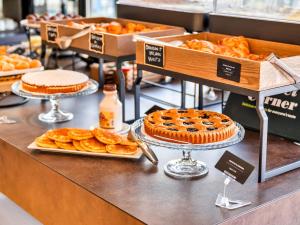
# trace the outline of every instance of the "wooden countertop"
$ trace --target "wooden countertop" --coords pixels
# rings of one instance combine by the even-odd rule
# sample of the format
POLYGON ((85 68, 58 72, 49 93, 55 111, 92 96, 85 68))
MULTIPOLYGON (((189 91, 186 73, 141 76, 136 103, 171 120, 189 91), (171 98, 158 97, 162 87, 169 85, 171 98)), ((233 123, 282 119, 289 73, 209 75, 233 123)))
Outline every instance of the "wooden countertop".
MULTIPOLYGON (((230 197, 234 199, 242 199, 252 201, 252 205, 239 209, 230 211, 218 208, 214 204, 217 194, 222 191, 224 176, 213 167, 225 150, 221 150, 201 152, 193 152, 192 157, 202 160, 208 164, 210 171, 206 177, 196 180, 176 180, 164 175, 163 166, 167 161, 181 157, 181 152, 160 148, 154 148, 160 161, 157 168, 153 166, 144 158, 137 161, 118 159, 97 158, 44 153, 28 150, 27 146, 38 136, 50 128, 61 127, 82 127, 86 128, 97 123, 98 115, 98 104, 101 96, 95 95, 62 100, 63 108, 74 113, 74 119, 69 122, 53 125, 40 122, 37 118, 38 114, 49 109, 49 103, 33 100, 22 106, 0 109, 0 115, 5 115, 17 120, 17 124, 0 124, 0 190, 45 224, 142 224, 165 225, 201 224, 205 225, 216 224, 274 224, 274 220, 281 224, 298 224, 300 219, 297 210, 300 204, 300 170, 296 170, 270 180, 261 184, 257 184, 257 169, 251 176, 244 186, 232 181, 229 187, 230 197)), ((284 161, 292 161, 300 157, 300 147, 280 138, 271 136, 269 140, 269 147, 270 155, 268 167, 278 166, 284 161)), ((241 157, 258 166, 258 132, 246 131, 245 140, 241 143, 226 149, 241 157)))

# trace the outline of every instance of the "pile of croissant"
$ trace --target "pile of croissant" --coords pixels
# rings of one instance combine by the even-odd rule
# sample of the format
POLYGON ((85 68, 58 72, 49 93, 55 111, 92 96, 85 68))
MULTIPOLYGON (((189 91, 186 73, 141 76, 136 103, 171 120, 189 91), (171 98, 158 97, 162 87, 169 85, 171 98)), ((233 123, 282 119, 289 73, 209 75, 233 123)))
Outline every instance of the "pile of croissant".
POLYGON ((183 44, 180 47, 196 50, 202 51, 202 52, 218 54, 231 57, 243 58, 247 59, 260 61, 264 60, 267 56, 268 55, 259 54, 261 55, 251 53, 250 50, 249 44, 246 38, 242 36, 237 36, 235 37, 231 37, 225 38, 221 40, 216 44, 209 41, 196 39, 190 40, 188 40, 183 44))

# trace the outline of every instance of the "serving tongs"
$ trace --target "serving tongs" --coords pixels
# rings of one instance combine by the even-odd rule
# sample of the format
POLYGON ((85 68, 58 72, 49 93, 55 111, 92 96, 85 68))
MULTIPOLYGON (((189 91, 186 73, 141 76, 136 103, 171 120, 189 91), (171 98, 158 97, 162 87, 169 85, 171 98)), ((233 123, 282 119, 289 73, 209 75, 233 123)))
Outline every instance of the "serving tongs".
POLYGON ((95 26, 93 25, 85 27, 82 31, 81 31, 71 36, 65 36, 57 37, 55 41, 57 45, 58 45, 60 49, 65 49, 69 48, 72 42, 72 41, 85 35, 94 30, 95 30, 95 26))
POLYGON ((150 146, 143 142, 144 141, 139 140, 135 134, 133 127, 131 127, 130 131, 128 133, 128 139, 136 142, 143 152, 143 153, 150 162, 152 162, 153 165, 157 165, 158 163, 158 159, 156 155, 153 151, 150 146))
POLYGON ((281 60, 273 53, 272 53, 265 59, 268 61, 272 64, 278 67, 294 80, 294 86, 299 89, 300 89, 300 75, 298 74, 291 68, 285 63, 281 60))

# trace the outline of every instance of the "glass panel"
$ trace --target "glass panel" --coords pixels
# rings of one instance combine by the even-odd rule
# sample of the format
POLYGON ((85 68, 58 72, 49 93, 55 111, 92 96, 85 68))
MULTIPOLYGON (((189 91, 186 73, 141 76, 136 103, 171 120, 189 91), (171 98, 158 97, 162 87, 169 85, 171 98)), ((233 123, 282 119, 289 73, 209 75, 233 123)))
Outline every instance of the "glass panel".
POLYGON ((90 9, 90 14, 89 16, 95 17, 99 16, 108 17, 116 17, 116 8, 115 1, 113 0, 91 0, 90 9))
POLYGON ((300 21, 300 0, 218 0, 217 5, 216 12, 219 13, 239 15, 243 16, 252 17, 268 18, 272 19, 281 20, 295 20, 300 21))
POLYGON ((140 6, 153 8, 166 9, 180 11, 186 11, 205 12, 212 11, 213 7, 213 0, 119 0, 118 3, 123 4, 140 6))
POLYGON ((63 8, 66 10, 66 14, 78 14, 78 0, 64 0, 66 1, 58 0, 34 0, 34 12, 38 14, 43 14, 48 13, 49 15, 53 15, 57 13, 62 11, 62 7, 63 8))

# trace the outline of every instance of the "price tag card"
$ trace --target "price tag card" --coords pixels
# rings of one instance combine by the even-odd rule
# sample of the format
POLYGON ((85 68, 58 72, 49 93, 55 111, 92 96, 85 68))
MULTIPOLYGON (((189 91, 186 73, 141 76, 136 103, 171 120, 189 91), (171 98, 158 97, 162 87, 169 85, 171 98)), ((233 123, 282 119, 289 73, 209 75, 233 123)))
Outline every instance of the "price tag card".
POLYGON ((89 50, 92 51, 96 52, 97 53, 104 54, 104 35, 101 33, 92 33, 91 31, 89 38, 89 50))
POLYGON ((163 110, 165 109, 159 106, 155 105, 154 106, 150 108, 150 109, 145 112, 146 115, 148 115, 156 111, 163 110))
POLYGON ((215 166, 215 168, 219 170, 238 182, 242 184, 244 184, 254 169, 255 167, 247 162, 228 151, 225 151, 225 152, 219 160, 215 166))
POLYGON ((241 64, 227 60, 223 59, 218 59, 217 62, 217 76, 220 77, 230 80, 238 82, 240 82, 241 70, 241 64))
POLYGON ((155 45, 151 44, 145 43, 144 47, 145 51, 144 58, 144 64, 152 66, 162 68, 164 67, 164 46, 155 45))
POLYGON ((56 25, 47 25, 46 28, 47 34, 47 38, 48 42, 53 42, 54 44, 56 39, 59 35, 58 34, 58 26, 56 25))

